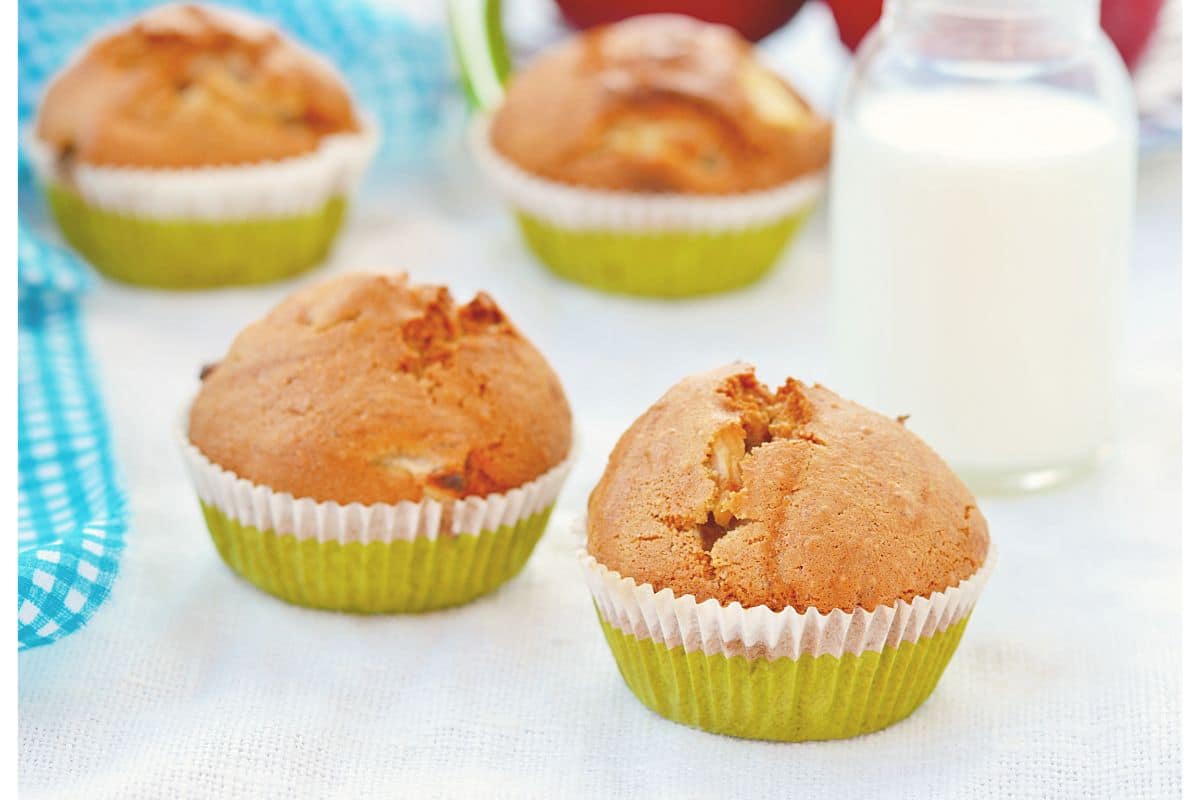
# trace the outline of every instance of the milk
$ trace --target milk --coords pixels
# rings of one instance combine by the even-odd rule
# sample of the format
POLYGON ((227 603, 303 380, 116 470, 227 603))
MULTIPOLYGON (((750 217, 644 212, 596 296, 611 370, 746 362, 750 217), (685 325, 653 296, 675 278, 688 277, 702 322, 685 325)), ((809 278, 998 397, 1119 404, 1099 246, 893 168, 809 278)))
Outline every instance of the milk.
POLYGON ((969 478, 1024 474, 1029 481, 1089 462, 1110 436, 1113 414, 1114 357, 1129 245, 1135 160, 1133 132, 1092 102, 1063 91, 1041 88, 949 88, 873 94, 837 127, 831 193, 834 299, 834 385, 848 396, 893 415, 912 414, 908 425, 969 478))

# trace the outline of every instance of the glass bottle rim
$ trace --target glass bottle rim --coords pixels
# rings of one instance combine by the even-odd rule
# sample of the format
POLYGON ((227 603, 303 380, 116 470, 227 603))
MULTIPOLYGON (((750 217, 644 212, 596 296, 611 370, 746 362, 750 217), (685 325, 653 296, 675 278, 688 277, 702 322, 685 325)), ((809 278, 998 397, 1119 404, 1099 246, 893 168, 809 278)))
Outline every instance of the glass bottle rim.
POLYGON ((885 12, 907 11, 948 14, 967 17, 992 18, 999 20, 1041 18, 1071 18, 1099 22, 1100 0, 885 0, 885 12))

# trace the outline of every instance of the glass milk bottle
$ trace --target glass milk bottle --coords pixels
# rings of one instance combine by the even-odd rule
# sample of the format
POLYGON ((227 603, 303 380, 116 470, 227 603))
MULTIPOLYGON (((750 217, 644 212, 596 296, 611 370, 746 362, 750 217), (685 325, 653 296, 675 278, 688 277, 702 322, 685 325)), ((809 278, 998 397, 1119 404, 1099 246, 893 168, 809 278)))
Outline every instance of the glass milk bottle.
POLYGON ((1056 483, 1092 465, 1109 438, 1113 416, 1115 356, 1129 249, 1136 160, 1136 120, 1129 76, 1099 24, 1099 0, 887 0, 881 22, 860 50, 837 116, 831 185, 834 364, 838 390, 870 407, 901 416, 978 489, 1032 489, 1056 483))

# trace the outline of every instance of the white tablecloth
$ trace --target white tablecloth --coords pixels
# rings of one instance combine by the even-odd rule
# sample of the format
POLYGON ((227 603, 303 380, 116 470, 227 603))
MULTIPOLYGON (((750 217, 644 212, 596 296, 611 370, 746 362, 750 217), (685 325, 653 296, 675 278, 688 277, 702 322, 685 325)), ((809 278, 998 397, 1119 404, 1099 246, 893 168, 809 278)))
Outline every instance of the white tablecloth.
POLYGON ((461 298, 481 287, 491 292, 560 371, 577 416, 581 454, 548 532, 524 572, 501 591, 464 608, 421 616, 361 618, 285 606, 232 575, 212 549, 172 436, 202 363, 219 357, 237 331, 295 286, 178 295, 105 285, 87 302, 88 330, 98 359, 134 514, 127 553, 111 598, 85 630, 52 646, 20 655, 20 779, 23 797, 157 798, 162 797, 766 797, 1134 797, 1179 795, 1180 474, 1179 161, 1168 154, 1143 165, 1121 396, 1121 426, 1112 460, 1080 483, 1031 497, 981 498, 1001 559, 956 656, 933 697, 908 720, 878 734, 841 742, 781 746, 719 737, 669 723, 643 708, 623 685, 602 638, 577 565, 571 529, 615 439, 628 423, 680 376, 740 357, 757 363, 764 380, 821 380, 827 371, 825 221, 820 215, 769 279, 742 294, 667 304, 598 295, 551 279, 524 251, 513 228, 467 167, 448 176, 409 177, 404 193, 376 191, 363 203, 331 265, 304 282, 347 268, 407 268, 417 280, 448 283, 461 298))

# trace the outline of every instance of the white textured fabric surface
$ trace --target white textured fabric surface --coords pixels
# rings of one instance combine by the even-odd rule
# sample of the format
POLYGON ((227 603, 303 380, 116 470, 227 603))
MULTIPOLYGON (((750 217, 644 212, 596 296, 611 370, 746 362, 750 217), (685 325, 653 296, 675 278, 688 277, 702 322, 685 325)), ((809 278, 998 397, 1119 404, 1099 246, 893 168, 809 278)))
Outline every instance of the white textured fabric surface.
POLYGON ((24 798, 503 797, 1169 797, 1179 795, 1179 500, 1179 161, 1170 155, 1144 164, 1123 374, 1121 427, 1111 461, 1083 481, 1041 495, 980 500, 1002 554, 955 657, 933 697, 909 719, 883 732, 851 741, 790 745, 736 741, 677 726, 646 711, 623 685, 599 631, 570 532, 619 432, 679 376, 741 357, 757 363, 764 380, 825 375, 826 273, 822 214, 765 282, 742 293, 692 302, 664 303, 607 297, 555 281, 524 252, 512 227, 469 169, 363 206, 330 266, 302 283, 348 267, 408 267, 417 280, 447 282, 460 295, 488 289, 560 370, 579 422, 579 456, 546 536, 523 573, 496 594, 463 608, 416 617, 364 618, 295 609, 259 592, 226 570, 210 544, 173 435, 201 364, 220 356, 235 332, 295 286, 180 295, 105 286, 88 302, 88 323, 134 508, 127 550, 111 599, 83 632, 20 657, 20 783, 24 798))

